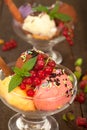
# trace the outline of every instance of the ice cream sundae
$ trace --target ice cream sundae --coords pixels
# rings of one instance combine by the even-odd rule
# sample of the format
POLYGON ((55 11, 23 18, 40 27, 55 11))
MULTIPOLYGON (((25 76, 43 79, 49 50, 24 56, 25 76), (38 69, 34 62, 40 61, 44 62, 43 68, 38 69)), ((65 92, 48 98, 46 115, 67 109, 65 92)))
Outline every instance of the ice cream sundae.
POLYGON ((74 25, 76 22, 77 16, 75 10, 72 6, 65 3, 59 1, 54 4, 53 5, 48 7, 49 6, 37 5, 36 6, 29 4, 31 3, 26 3, 18 8, 16 6, 13 2, 12 0, 5 0, 5 3, 8 5, 9 9, 13 16, 15 20, 23 32, 24 33, 29 37, 36 39, 43 40, 50 40, 55 38, 61 35, 64 35, 69 43, 72 44, 73 44, 72 39, 73 37, 74 25))
POLYGON ((13 70, 14 73, 10 75, 5 77, 5 78, 0 80, 0 95, 4 101, 5 100, 8 104, 16 109, 26 112, 27 111, 34 111, 38 110, 45 111, 50 111, 57 110, 63 107, 64 105, 69 104, 73 96, 75 88, 74 90, 74 86, 75 87, 73 83, 73 76, 66 71, 63 67, 60 67, 60 65, 57 65, 54 60, 53 60, 46 54, 41 51, 36 50, 32 49, 33 50, 28 50, 22 53, 17 60, 15 64, 15 66, 13 70))

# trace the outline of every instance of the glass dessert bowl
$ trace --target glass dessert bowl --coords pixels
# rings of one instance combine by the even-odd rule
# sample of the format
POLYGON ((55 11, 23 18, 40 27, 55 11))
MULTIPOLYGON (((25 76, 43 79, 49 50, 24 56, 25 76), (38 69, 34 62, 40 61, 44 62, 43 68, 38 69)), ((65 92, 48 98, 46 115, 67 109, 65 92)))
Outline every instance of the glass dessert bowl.
POLYGON ((19 23, 17 21, 13 20, 13 29, 17 35, 27 42, 27 43, 31 44, 33 48, 43 51, 49 55, 55 60, 57 64, 60 64, 61 63, 63 59, 61 54, 60 53, 60 52, 53 50, 53 48, 55 45, 60 43, 64 41, 65 39, 64 35, 63 37, 62 35, 56 38, 49 40, 45 40, 37 39, 33 38, 27 34, 26 35, 20 27, 19 23))
POLYGON ((57 86, 57 88, 52 86, 55 85, 54 81, 51 85, 50 79, 51 80, 54 79, 55 75, 54 73, 50 76, 49 81, 49 83, 45 82, 48 81, 48 77, 41 85, 41 88, 37 89, 36 88, 36 93, 34 97, 29 97, 25 95, 24 91, 23 91, 17 87, 12 91, 9 94, 8 91, 8 85, 9 81, 11 78, 10 76, 6 78, 2 82, 2 79, 4 79, 3 73, 4 72, 0 71, 0 79, 1 77, 0 83, 0 93, 1 99, 8 107, 17 112, 17 114, 10 118, 9 122, 8 123, 9 130, 54 130, 59 130, 59 126, 56 120, 56 119, 53 118, 52 115, 60 112, 69 107, 72 103, 73 102, 76 95, 77 89, 77 81, 75 76, 69 69, 64 66, 60 65, 57 65, 56 67, 57 69, 56 74, 58 75, 58 79, 54 80, 56 82, 56 85, 59 85, 60 83, 60 87, 57 86), (4 92, 1 88, 1 87, 5 86, 4 88, 4 92), (58 88, 58 92, 57 90, 58 88))
POLYGON ((57 51, 54 51, 53 48, 55 45, 56 44, 60 43, 66 39, 72 46, 73 42, 73 40, 72 42, 74 29, 74 24, 76 21, 76 13, 73 7, 67 4, 60 1, 58 1, 52 5, 51 6, 37 5, 37 3, 29 4, 31 3, 25 3, 18 8, 16 6, 12 0, 7 0, 5 1, 8 6, 9 9, 13 16, 13 28, 17 35, 19 36, 27 42, 31 44, 33 47, 34 48, 44 51, 44 52, 49 54, 56 62, 57 64, 61 63, 63 59, 62 58, 61 54, 57 51), (14 8, 11 8, 12 7, 14 8))

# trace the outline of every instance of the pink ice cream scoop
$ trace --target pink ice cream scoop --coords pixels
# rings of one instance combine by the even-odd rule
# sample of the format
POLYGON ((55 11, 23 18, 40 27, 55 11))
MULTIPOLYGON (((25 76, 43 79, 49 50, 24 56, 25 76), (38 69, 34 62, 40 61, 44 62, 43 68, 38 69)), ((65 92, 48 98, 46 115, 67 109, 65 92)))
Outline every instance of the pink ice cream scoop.
POLYGON ((46 110, 48 111, 55 110, 62 107, 63 106, 71 100, 73 92, 72 91, 72 82, 70 80, 69 76, 63 72, 63 71, 59 69, 60 70, 57 70, 54 72, 42 82, 42 83, 36 90, 36 92, 34 98, 34 103, 37 109, 40 110, 46 110))

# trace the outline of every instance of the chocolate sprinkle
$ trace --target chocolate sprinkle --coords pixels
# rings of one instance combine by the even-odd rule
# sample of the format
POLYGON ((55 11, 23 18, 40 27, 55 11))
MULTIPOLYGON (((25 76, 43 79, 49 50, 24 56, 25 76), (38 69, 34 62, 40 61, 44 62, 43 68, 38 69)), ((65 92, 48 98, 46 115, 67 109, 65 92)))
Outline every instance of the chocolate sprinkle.
POLYGON ((50 76, 50 78, 54 78, 58 75, 56 73, 52 73, 50 76))
POLYGON ((65 87, 67 87, 67 84, 65 84, 65 87))
POLYGON ((58 87, 60 84, 60 80, 58 79, 54 79, 54 81, 58 87))

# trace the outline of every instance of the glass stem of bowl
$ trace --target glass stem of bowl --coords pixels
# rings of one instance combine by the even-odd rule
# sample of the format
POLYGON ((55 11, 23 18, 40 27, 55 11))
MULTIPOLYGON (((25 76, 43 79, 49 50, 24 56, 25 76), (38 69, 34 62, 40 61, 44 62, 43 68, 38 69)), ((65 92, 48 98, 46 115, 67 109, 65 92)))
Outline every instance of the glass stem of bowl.
POLYGON ((21 117, 18 118, 16 123, 18 128, 19 128, 19 130, 23 129, 24 130, 28 130, 26 129, 31 130, 50 130, 51 125, 48 120, 47 120, 45 116, 40 118, 36 117, 38 118, 33 118, 29 116, 23 115, 22 113, 21 117))

